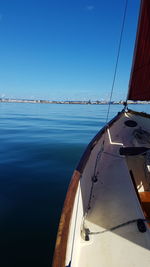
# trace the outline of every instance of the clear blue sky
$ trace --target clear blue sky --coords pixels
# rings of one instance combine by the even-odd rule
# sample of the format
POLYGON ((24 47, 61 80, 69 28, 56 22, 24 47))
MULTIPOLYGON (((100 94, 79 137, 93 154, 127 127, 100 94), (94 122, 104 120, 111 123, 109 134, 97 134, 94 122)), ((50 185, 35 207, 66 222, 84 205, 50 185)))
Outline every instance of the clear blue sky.
MULTIPOLYGON (((108 99, 110 92, 113 76, 118 45, 125 3, 125 0, 110 0, 106 1, 102 0, 0 0, 0 96, 20 98, 29 98, 59 100, 95 100, 108 99)), ((114 91, 113 99, 118 100, 125 98, 128 85, 129 75, 131 66, 140 0, 129 1, 128 8, 118 69, 114 91)))

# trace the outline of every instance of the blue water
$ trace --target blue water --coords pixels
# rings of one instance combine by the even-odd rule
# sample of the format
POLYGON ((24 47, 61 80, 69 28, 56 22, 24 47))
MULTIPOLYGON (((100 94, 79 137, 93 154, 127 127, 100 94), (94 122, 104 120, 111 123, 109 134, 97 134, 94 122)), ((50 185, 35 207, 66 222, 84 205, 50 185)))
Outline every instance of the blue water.
MULTIPOLYGON (((86 146, 94 135, 105 125, 107 105, 69 105, 10 103, 0 103, 0 205, 0 266, 4 267, 47 266, 51 266, 52 257, 59 220, 63 203, 71 175, 79 160, 86 146)), ((122 108, 120 105, 113 105, 110 114, 110 119, 122 108)), ((149 112, 150 110, 149 104, 144 107, 139 105, 135 108, 149 112)))

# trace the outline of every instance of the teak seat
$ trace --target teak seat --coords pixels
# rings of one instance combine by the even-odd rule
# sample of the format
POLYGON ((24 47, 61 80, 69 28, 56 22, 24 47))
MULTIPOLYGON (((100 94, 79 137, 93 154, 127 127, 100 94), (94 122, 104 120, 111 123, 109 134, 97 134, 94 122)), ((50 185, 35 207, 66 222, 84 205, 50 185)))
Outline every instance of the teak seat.
POLYGON ((139 192, 139 194, 142 206, 143 209, 146 217, 149 218, 150 218, 150 192, 146 191, 144 192, 139 192))

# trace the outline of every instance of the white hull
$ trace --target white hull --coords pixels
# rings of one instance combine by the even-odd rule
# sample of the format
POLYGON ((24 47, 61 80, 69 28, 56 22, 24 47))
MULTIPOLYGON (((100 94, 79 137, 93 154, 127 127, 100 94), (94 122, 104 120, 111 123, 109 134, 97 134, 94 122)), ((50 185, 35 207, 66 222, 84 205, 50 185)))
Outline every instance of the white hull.
MULTIPOLYGON (((77 171, 80 177, 77 185, 75 197, 71 209, 72 210, 69 222, 69 230, 67 234, 66 243, 65 255, 62 255, 62 262, 58 263, 55 259, 60 254, 61 258, 61 245, 63 248, 64 229, 65 219, 67 221, 67 217, 65 213, 67 202, 65 204, 59 229, 53 266, 90 267, 142 267, 150 267, 150 229, 147 222, 141 222, 145 225, 145 229, 142 233, 137 226, 137 219, 144 219, 148 216, 142 208, 140 201, 140 194, 146 191, 149 197, 150 191, 150 174, 147 168, 148 153, 131 156, 120 155, 120 147, 150 147, 149 135, 145 140, 145 131, 150 134, 150 118, 145 117, 131 112, 123 112, 116 120, 91 143, 89 148, 83 157, 77 171), (140 126, 143 132, 143 141, 136 136, 136 131, 139 132, 140 126), (124 123, 130 120, 134 121, 138 124, 133 127, 128 126, 124 123), (137 193, 136 189, 138 187, 139 195, 137 193), (136 187, 133 182, 133 176, 136 187)), ((71 195, 72 186, 69 190, 71 195)))

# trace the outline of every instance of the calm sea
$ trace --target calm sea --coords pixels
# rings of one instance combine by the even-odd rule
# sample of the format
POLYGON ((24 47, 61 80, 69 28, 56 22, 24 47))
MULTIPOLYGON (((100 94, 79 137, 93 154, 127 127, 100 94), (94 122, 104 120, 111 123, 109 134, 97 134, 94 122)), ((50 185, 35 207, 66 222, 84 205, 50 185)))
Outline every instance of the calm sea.
MULTIPOLYGON (((59 220, 63 203, 71 175, 79 160, 86 146, 92 138, 105 123, 107 106, 103 105, 69 105, 10 103, 0 103, 0 266, 5 267, 29 267, 34 266, 38 267, 51 266, 52 257, 59 220)), ((113 105, 110 114, 110 119, 122 108, 120 105, 113 105)), ((143 106, 136 106, 136 109, 140 109, 148 112, 150 109, 149 105, 143 106)))

